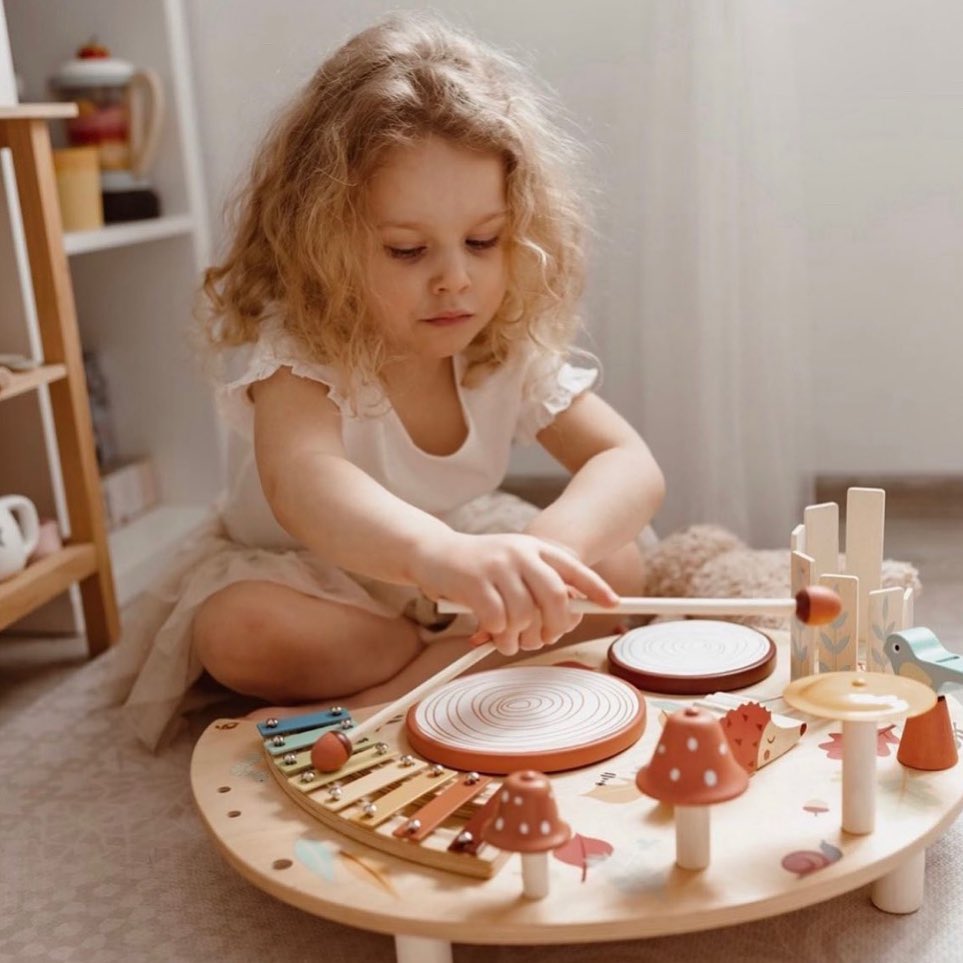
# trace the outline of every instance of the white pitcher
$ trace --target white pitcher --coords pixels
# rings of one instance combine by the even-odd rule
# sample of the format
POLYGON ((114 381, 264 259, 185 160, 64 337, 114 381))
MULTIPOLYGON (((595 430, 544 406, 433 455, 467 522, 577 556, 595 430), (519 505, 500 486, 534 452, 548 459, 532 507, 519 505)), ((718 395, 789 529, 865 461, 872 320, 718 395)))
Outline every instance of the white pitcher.
POLYGON ((9 495, 0 498, 0 581, 9 578, 26 567, 28 558, 37 546, 39 534, 39 523, 37 510, 31 501, 22 495, 9 495))

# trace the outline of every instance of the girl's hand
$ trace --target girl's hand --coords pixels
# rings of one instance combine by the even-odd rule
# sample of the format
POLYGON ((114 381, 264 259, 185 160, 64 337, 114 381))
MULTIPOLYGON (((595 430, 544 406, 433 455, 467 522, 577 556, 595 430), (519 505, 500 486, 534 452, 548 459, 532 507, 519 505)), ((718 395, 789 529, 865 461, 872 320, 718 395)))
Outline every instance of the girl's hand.
POLYGON ((468 535, 452 531, 425 541, 420 545, 412 566, 414 580, 430 599, 444 598, 469 606, 478 619, 478 641, 487 635, 503 655, 514 655, 520 650, 534 650, 553 643, 580 623, 581 615, 571 611, 568 604, 572 594, 581 595, 596 603, 615 607, 619 598, 603 579, 580 561, 568 550, 556 544, 526 534, 500 534, 468 535))

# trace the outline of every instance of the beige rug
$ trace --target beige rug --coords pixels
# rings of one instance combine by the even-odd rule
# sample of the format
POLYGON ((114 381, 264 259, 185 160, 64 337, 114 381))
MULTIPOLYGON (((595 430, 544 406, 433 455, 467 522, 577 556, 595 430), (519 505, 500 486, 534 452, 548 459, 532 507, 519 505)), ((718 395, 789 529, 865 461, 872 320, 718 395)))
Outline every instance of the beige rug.
MULTIPOLYGON (((316 918, 274 900, 243 880, 214 851, 194 810, 187 773, 193 741, 218 711, 193 719, 191 727, 163 754, 152 757, 119 728, 118 710, 105 705, 104 688, 110 654, 86 666, 0 728, 0 765, 4 774, 0 802, 0 961, 77 961, 83 963, 135 963, 151 961, 370 963, 393 960, 392 939, 316 918)), ((958 961, 963 959, 963 838, 959 822, 929 853, 924 907, 912 917, 891 917, 874 910, 865 889, 790 915, 722 930, 646 941, 560 947, 503 947, 455 946, 456 963, 547 961, 563 963, 721 960, 751 963, 853 961, 958 961)))

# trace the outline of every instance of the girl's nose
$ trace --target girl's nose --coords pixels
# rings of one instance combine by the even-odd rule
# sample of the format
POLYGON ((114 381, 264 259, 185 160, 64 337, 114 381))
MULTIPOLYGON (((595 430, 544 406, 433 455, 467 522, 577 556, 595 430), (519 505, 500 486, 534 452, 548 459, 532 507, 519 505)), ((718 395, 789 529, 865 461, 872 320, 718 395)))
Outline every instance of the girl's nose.
POLYGON ((459 251, 443 256, 432 282, 433 293, 449 293, 463 291, 471 285, 471 279, 468 270, 465 255, 459 251))

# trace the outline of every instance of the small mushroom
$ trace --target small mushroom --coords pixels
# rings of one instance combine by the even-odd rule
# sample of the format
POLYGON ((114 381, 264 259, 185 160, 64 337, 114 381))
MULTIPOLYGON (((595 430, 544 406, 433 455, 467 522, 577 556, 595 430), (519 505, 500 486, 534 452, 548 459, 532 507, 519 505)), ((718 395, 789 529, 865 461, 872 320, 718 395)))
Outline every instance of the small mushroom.
POLYGON ((708 867, 710 856, 710 821, 709 806, 741 795, 748 786, 749 776, 733 756, 721 725, 713 714, 703 708, 689 707, 669 715, 649 765, 638 771, 635 784, 644 794, 675 807, 676 843, 676 864, 685 869, 700 870, 708 867))
POLYGON ((572 834, 569 825, 560 820, 550 782, 544 774, 530 769, 509 774, 498 791, 492 817, 482 829, 482 836, 485 841, 505 851, 520 853, 522 860, 523 894, 530 899, 542 899, 549 893, 548 853, 568 841, 572 834))
POLYGON ((902 717, 913 717, 927 711, 936 703, 936 696, 932 689, 913 679, 885 673, 849 671, 812 675, 795 680, 783 691, 784 700, 797 709, 822 719, 839 720, 842 724, 842 830, 852 834, 869 834, 875 827, 875 782, 878 723, 902 717))
POLYGON ((917 770, 936 771, 952 768, 959 761, 953 726, 944 694, 938 695, 936 705, 926 712, 907 720, 902 733, 896 758, 903 765, 917 770))

